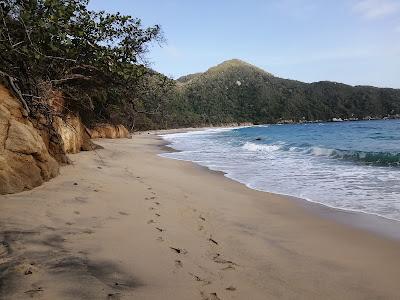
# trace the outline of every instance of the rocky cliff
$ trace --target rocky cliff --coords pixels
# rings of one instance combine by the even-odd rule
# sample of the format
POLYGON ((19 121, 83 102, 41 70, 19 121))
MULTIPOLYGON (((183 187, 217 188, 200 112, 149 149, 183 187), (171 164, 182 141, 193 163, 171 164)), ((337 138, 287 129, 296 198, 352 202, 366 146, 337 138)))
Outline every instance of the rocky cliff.
POLYGON ((50 155, 42 137, 27 118, 23 116, 21 104, 15 99, 5 87, 0 85, 0 194, 20 192, 40 185, 44 182, 56 176, 59 172, 59 165, 55 159, 50 155))
MULTIPOLYGON (((98 149, 100 147, 92 142, 90 138, 122 138, 130 136, 128 130, 121 125, 100 124, 92 130, 85 127, 78 116, 71 113, 58 117, 54 117, 51 124, 43 118, 29 119, 26 115, 21 104, 4 85, 0 84, 0 194, 14 193, 33 188, 58 175, 59 171, 59 165, 70 162, 66 154, 98 149)), ((55 112, 62 112, 62 97, 53 95, 48 100, 55 112)))

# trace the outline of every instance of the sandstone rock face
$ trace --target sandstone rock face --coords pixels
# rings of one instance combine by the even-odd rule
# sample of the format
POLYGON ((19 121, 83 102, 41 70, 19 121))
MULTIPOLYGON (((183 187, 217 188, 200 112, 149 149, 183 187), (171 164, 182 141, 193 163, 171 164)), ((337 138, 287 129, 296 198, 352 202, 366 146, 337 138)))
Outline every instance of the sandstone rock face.
MULTIPOLYGON (((101 124, 90 130, 85 127, 77 115, 70 114, 63 118, 54 116, 52 126, 49 125, 47 119, 43 116, 30 120, 23 115, 21 103, 0 82, 0 194, 14 193, 33 188, 58 175, 59 171, 59 164, 70 163, 66 153, 77 153, 81 151, 88 151, 102 148, 92 142, 90 138, 129 138, 129 131, 122 125, 101 124)), ((63 113, 64 101, 60 93, 49 90, 49 95, 46 96, 50 105, 55 112, 63 113)))
POLYGON ((0 194, 13 193, 18 192, 38 186, 44 182, 58 175, 59 171, 59 166, 56 160, 50 155, 44 142, 41 136, 33 126, 31 122, 22 115, 22 107, 18 100, 14 98, 6 88, 0 85, 0 194))
POLYGON ((129 131, 122 125, 99 124, 98 124, 90 131, 92 133, 90 134, 91 138, 112 138, 110 139, 119 138, 129 138, 129 131))
POLYGON ((99 148, 99 146, 94 144, 90 139, 89 131, 83 124, 78 116, 68 115, 65 119, 56 118, 55 123, 55 127, 62 140, 63 144, 63 151, 66 153, 77 153, 81 151, 89 151, 94 150, 99 148))

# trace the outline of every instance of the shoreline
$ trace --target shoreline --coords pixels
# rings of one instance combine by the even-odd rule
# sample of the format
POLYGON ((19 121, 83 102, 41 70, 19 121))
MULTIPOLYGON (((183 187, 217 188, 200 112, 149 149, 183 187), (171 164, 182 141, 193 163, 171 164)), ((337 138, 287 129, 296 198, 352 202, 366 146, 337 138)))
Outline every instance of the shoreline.
MULTIPOLYGON (((366 230, 371 233, 377 234, 385 237, 400 241, 400 220, 393 219, 379 214, 371 213, 353 209, 347 209, 333 206, 313 200, 282 193, 277 193, 265 190, 254 188, 243 182, 237 180, 228 176, 228 173, 220 170, 213 170, 208 167, 187 159, 181 159, 170 157, 164 157, 161 152, 159 156, 175 160, 189 162, 210 172, 215 172, 221 174, 225 177, 235 182, 245 186, 249 189, 273 195, 284 197, 300 203, 306 208, 318 214, 334 220, 343 224, 352 226, 353 227, 366 230)), ((173 148, 170 142, 167 141, 156 131, 152 133, 158 136, 163 142, 160 147, 163 151, 171 153, 174 152, 181 152, 181 151, 173 148)), ((193 131, 204 131, 214 128, 207 127, 196 130, 190 128, 187 130, 184 128, 180 130, 171 132, 171 134, 176 133, 188 133, 193 131)), ((361 122, 365 120, 357 120, 361 122)))
POLYGON ((4 256, 0 250, 0 299, 29 299, 36 296, 42 299, 210 299, 373 299, 377 298, 394 299, 398 294, 398 279, 400 275, 400 243, 324 217, 287 197, 252 190, 240 183, 191 162, 175 160, 159 156, 163 142, 154 134, 147 134, 128 140, 98 140, 105 149, 95 152, 83 152, 70 157, 76 164, 62 168, 61 175, 38 188, 18 194, 0 196, 0 237, 10 251, 4 256))
MULTIPOLYGON (((189 160, 171 158, 162 156, 161 153, 159 155, 164 158, 181 161, 192 163, 193 165, 210 173, 218 174, 251 190, 288 199, 297 203, 300 203, 301 206, 315 214, 342 224, 350 226, 354 228, 365 230, 372 234, 398 241, 400 241, 400 221, 388 218, 384 216, 355 210, 345 209, 328 205, 323 203, 282 193, 275 193, 270 191, 266 191, 250 187, 246 184, 229 177, 225 171, 213 170, 189 160)), ((178 152, 180 151, 166 145, 161 145, 159 146, 162 151, 173 152, 178 152)))

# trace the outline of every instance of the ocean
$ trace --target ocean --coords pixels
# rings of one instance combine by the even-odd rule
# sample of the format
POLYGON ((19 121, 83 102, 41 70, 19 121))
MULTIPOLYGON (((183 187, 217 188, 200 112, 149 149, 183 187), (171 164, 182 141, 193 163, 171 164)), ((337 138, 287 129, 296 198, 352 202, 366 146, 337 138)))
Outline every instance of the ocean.
POLYGON ((314 123, 283 125, 265 125, 236 128, 219 128, 193 132, 169 134, 162 136, 176 152, 160 154, 165 157, 194 162, 210 169, 224 172, 227 177, 242 183, 253 189, 297 197, 335 208, 372 214, 400 221, 400 120, 383 120, 379 121, 369 121, 314 123))

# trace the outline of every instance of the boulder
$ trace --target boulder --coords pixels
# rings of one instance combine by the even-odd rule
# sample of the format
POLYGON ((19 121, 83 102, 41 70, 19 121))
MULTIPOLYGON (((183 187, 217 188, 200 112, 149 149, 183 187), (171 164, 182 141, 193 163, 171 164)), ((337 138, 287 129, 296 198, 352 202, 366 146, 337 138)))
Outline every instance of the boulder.
POLYGON ((59 174, 59 166, 57 162, 49 153, 42 137, 29 120, 22 115, 22 107, 18 100, 12 96, 5 87, 0 85, 0 194, 13 193, 18 192, 38 186, 59 174))
POLYGON ((41 137, 37 132, 36 129, 31 126, 26 125, 14 119, 10 118, 9 122, 9 126, 7 138, 5 144, 5 149, 12 152, 24 154, 28 155, 33 154, 40 156, 47 151, 47 150, 41 137))

